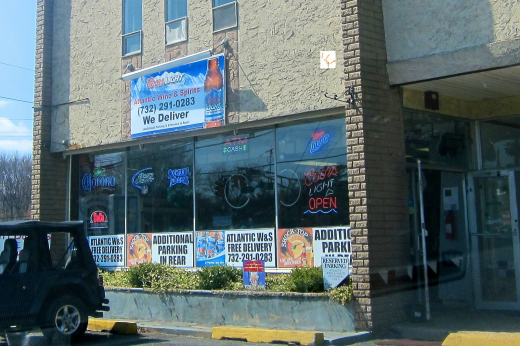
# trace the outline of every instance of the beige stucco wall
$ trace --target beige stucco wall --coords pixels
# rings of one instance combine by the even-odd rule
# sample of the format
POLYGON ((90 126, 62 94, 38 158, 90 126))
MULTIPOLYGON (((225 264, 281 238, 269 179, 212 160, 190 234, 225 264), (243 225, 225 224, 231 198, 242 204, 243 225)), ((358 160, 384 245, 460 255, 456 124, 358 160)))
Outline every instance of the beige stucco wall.
POLYGON ((188 55, 194 54, 201 51, 213 48, 212 29, 212 16, 211 12, 212 6, 212 0, 188 0, 188 55))
POLYGON ((143 38, 143 50, 142 61, 143 67, 147 67, 159 64, 165 61, 165 24, 164 26, 165 15, 164 0, 144 0, 143 3, 143 38))
POLYGON ((322 95, 326 92, 341 95, 345 90, 343 83, 343 49, 341 31, 340 2, 333 0, 307 1, 295 0, 286 1, 277 0, 269 1, 239 1, 239 38, 238 46, 241 68, 239 72, 240 90, 240 122, 340 106, 339 102, 328 99, 322 95), (320 69, 320 51, 337 51, 337 69, 320 69))
POLYGON ((387 68, 391 85, 400 85, 482 70, 516 65, 520 64, 520 2, 513 0, 382 0, 383 4, 388 63, 387 68))
POLYGON ((387 45, 387 53, 389 61, 403 60, 476 46, 485 45, 494 42, 511 40, 520 38, 520 2, 512 0, 383 0, 384 16, 387 45))
POLYGON ((53 105, 88 98, 89 102, 53 107, 52 138, 51 151, 62 151, 66 147, 60 142, 65 139, 76 147, 86 147, 111 143, 121 138, 121 82, 119 78, 121 74, 121 1, 80 1, 56 0, 54 17, 53 68, 53 105))
MULTIPOLYGON (((266 1, 239 1, 238 54, 241 66, 238 71, 240 104, 238 108, 238 121, 243 122, 342 106, 342 103, 325 98, 324 93, 341 95, 344 91, 340 4, 337 0, 312 1, 304 4, 299 0, 270 0, 266 1), (319 68, 320 51, 337 51, 337 68, 327 70, 319 68)), ((53 136, 52 151, 60 151, 116 143, 123 140, 122 115, 122 97, 125 86, 120 79, 122 73, 121 40, 122 1, 82 0, 56 0, 54 20, 53 71, 53 105, 88 98, 88 102, 60 106, 53 109, 52 132, 53 136), (62 144, 62 140, 68 140, 69 146, 62 144)), ((143 37, 142 68, 165 62, 164 29, 164 0, 143 0, 143 37)), ((188 55, 213 48, 211 0, 188 0, 188 55)))

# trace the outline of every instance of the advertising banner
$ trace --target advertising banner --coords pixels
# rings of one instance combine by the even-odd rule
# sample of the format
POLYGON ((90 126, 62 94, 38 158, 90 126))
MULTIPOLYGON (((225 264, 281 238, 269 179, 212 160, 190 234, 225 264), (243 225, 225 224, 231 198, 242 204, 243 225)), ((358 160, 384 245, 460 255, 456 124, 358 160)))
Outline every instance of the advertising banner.
POLYGON ((125 250, 124 241, 124 235, 115 235, 111 236, 95 236, 87 237, 92 254, 97 266, 104 267, 117 267, 124 266, 124 257, 123 255, 125 250))
POLYGON ((186 131, 209 127, 216 127, 224 125, 224 112, 226 91, 225 86, 225 62, 223 54, 199 61, 142 76, 131 81, 131 137, 133 138, 169 132, 186 131))
POLYGON ((152 262, 183 268, 190 268, 194 266, 194 259, 193 247, 194 241, 192 232, 184 232, 178 233, 152 234, 152 262))
POLYGON ((282 268, 289 267, 310 267, 314 266, 313 241, 313 229, 309 228, 295 228, 291 229, 278 229, 278 267, 282 268))
POLYGON ((246 289, 252 289, 261 288, 265 289, 266 285, 265 262, 262 260, 255 261, 245 260, 243 262, 243 284, 246 289))
POLYGON ((152 234, 131 234, 127 236, 127 266, 135 266, 144 263, 152 263, 152 234))
POLYGON ((313 228, 313 236, 314 240, 313 244, 314 258, 314 266, 318 267, 321 266, 321 258, 324 256, 328 257, 332 256, 339 257, 350 257, 352 253, 350 228, 345 227, 343 228, 313 228))
POLYGON ((197 255, 197 267, 216 265, 225 265, 225 246, 224 231, 210 231, 206 232, 197 232, 197 247, 196 251, 197 255))
POLYGON ((264 261, 265 267, 273 268, 276 267, 275 254, 275 243, 274 230, 270 229, 271 230, 255 230, 233 231, 225 231, 226 264, 230 266, 242 266, 244 260, 257 261, 264 261))
POLYGON ((323 272, 324 282, 324 289, 327 290, 337 287, 350 273, 350 256, 348 255, 345 257, 322 257, 321 260, 323 272))

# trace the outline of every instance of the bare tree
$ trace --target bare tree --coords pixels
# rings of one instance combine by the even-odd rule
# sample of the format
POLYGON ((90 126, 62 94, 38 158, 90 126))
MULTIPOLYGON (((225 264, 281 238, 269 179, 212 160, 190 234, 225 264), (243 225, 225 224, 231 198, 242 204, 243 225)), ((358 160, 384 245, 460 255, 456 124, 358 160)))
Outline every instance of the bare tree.
POLYGON ((4 221, 25 218, 28 214, 31 202, 31 168, 32 164, 31 155, 23 155, 16 153, 0 153, 0 221, 4 221))

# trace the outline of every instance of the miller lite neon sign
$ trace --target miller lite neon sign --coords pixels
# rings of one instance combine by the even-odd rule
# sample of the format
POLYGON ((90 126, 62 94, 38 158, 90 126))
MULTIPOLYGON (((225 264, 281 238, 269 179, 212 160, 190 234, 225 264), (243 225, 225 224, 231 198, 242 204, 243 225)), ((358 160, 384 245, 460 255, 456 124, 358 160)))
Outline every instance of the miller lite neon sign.
POLYGON ((326 144, 329 142, 330 135, 325 132, 325 130, 319 130, 312 135, 312 139, 310 145, 310 149, 309 151, 311 154, 319 150, 326 144))

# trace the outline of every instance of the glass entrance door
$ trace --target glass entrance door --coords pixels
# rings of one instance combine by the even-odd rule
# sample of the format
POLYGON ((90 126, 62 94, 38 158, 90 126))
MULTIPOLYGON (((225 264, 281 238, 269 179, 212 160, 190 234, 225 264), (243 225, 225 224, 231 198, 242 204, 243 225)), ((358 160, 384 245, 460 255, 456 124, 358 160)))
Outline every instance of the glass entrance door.
POLYGON ((472 247, 472 258, 477 308, 488 309, 513 310, 520 310, 520 254, 515 182, 513 171, 496 171, 492 173, 479 173, 470 175, 468 197, 470 212, 469 222, 472 247))

